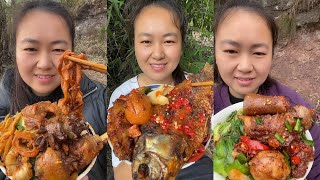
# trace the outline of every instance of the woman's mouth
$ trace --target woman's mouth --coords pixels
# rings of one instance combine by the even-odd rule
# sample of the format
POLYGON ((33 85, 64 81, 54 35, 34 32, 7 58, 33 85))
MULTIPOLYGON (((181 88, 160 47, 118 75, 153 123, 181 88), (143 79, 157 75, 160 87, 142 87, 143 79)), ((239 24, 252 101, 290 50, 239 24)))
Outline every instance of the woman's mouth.
POLYGON ((42 83, 48 83, 53 79, 54 75, 35 75, 38 80, 42 83))
POLYGON ((241 86, 248 86, 253 82, 254 78, 247 78, 235 77, 235 79, 236 79, 238 84, 241 86))
POLYGON ((164 70, 165 69, 165 65, 167 64, 150 64, 151 68, 155 71, 159 72, 164 70))

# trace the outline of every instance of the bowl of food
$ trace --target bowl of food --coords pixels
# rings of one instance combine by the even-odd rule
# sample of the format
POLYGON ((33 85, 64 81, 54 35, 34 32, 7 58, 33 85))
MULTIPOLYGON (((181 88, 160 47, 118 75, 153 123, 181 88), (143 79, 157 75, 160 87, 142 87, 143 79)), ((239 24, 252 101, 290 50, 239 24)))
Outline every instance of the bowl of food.
POLYGON ((7 116, 5 120, 0 123, 1 160, 1 164, 0 168, 5 175, 12 179, 31 179, 35 177, 39 179, 43 179, 55 177, 59 177, 65 179, 81 179, 90 171, 96 161, 96 157, 104 145, 99 135, 97 136, 91 126, 87 123, 76 118, 60 114, 61 110, 56 103, 46 101, 27 106, 19 113, 12 117, 7 116))
MULTIPOLYGON (((314 150, 312 137, 308 129, 310 126, 306 124, 301 125, 301 119, 312 121, 312 111, 302 106, 297 106, 284 108, 283 112, 278 112, 274 114, 267 112, 262 115, 258 113, 249 116, 243 113, 248 111, 248 100, 232 105, 224 109, 213 116, 214 142, 214 179, 223 180, 227 178, 232 179, 235 177, 249 177, 257 179, 285 179, 289 177, 300 180, 305 179, 313 164, 314 150)), ((263 96, 265 97, 254 97, 260 99, 262 98, 275 98, 273 97, 263 96)), ((274 100, 269 102, 275 106, 274 100)), ((255 108, 253 104, 250 108, 255 108)), ((265 107, 265 101, 262 101, 265 107)), ((258 109, 253 112, 258 112, 258 109)))

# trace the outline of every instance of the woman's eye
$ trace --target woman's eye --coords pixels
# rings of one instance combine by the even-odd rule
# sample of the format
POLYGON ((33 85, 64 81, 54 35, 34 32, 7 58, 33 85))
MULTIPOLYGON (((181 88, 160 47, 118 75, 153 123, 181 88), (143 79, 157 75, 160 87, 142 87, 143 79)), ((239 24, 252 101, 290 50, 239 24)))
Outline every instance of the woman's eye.
POLYGON ((25 48, 24 51, 33 52, 37 51, 37 49, 33 48, 25 48))
POLYGON ((263 52, 254 52, 254 55, 263 56, 267 54, 263 52))
POLYGON ((62 49, 55 49, 52 51, 57 52, 64 52, 66 50, 62 49))
POLYGON ((175 43, 175 41, 170 40, 166 40, 168 41, 165 41, 165 43, 175 43))
POLYGON ((230 54, 236 54, 238 52, 234 50, 224 50, 223 52, 230 54))
POLYGON ((151 42, 152 41, 144 40, 140 42, 143 44, 150 44, 151 42))

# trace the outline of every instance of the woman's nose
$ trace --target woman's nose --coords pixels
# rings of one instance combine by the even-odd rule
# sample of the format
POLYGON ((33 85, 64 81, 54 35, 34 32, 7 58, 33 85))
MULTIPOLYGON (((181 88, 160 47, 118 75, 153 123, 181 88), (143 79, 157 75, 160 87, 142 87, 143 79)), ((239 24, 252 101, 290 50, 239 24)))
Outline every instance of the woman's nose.
POLYGON ((155 44, 153 47, 152 58, 158 60, 160 60, 164 58, 165 56, 162 45, 159 43, 160 44, 155 44))
POLYGON ((250 72, 253 70, 253 66, 250 56, 246 54, 244 54, 240 56, 239 59, 239 63, 237 67, 238 70, 245 73, 250 72))
POLYGON ((37 67, 40 69, 49 69, 53 67, 54 66, 53 63, 52 58, 50 54, 51 53, 45 52, 41 52, 38 57, 39 58, 37 63, 37 67))

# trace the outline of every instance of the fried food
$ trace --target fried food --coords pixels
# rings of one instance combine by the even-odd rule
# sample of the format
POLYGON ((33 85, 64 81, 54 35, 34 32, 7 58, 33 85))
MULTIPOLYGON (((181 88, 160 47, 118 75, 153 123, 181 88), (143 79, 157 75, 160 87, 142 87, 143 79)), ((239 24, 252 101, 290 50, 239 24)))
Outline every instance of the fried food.
POLYGON ((11 148, 9 152, 5 157, 4 163, 6 167, 8 177, 9 176, 13 176, 12 178, 16 180, 28 180, 32 178, 33 177, 32 166, 28 161, 29 159, 28 157, 22 156, 11 148))
POLYGON ((63 158, 63 153, 59 151, 57 151, 49 147, 50 148, 47 148, 45 152, 41 153, 37 158, 35 164, 35 175, 40 179, 47 180, 66 179, 64 180, 70 179, 70 180, 74 179, 75 180, 77 176, 72 175, 73 171, 72 166, 69 165, 71 164, 67 164, 65 160, 63 158))
POLYGON ((285 180, 290 174, 290 168, 285 159, 284 155, 278 151, 275 151, 270 150, 266 151, 262 151, 257 154, 249 163, 250 168, 250 172, 254 179, 257 180, 267 180, 265 179, 272 180, 285 180))
POLYGON ((257 94, 252 94, 245 95, 243 113, 248 116, 255 115, 271 114, 282 113, 287 112, 290 106, 290 104, 286 99, 284 96, 265 96, 257 94))

